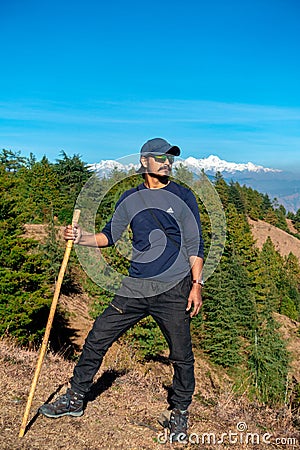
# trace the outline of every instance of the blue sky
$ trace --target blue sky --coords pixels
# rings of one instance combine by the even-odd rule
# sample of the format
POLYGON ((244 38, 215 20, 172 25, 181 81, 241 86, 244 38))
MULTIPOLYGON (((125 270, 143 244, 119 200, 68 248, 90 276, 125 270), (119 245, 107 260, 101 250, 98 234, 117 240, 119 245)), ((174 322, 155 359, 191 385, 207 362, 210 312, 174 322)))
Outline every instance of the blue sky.
POLYGON ((69 154, 79 153, 86 162, 91 163, 104 159, 113 159, 138 152, 144 141, 155 136, 164 137, 182 148, 182 157, 193 156, 199 158, 214 154, 229 161, 242 162, 250 161, 267 166, 300 171, 300 37, 299 30, 300 8, 298 0, 204 1, 128 1, 28 0, 1 0, 0 5, 1 68, 0 75, 0 146, 27 154, 32 151, 39 159, 45 154, 54 161, 63 149, 69 154))

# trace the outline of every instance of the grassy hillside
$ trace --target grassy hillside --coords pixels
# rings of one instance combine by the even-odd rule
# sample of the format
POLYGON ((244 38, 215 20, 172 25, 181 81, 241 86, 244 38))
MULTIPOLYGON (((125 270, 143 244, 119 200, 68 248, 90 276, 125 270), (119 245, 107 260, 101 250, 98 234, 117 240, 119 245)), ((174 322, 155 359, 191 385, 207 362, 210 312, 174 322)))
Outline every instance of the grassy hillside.
MULTIPOLYGON (((273 433, 294 432, 299 425, 298 412, 300 403, 299 354, 300 285, 299 242, 300 211, 289 217, 284 208, 266 195, 232 182, 228 185, 219 173, 211 184, 203 173, 197 181, 184 167, 179 167, 174 175, 176 180, 191 187, 196 194, 202 223, 206 257, 218 232, 223 251, 221 261, 217 260, 214 273, 206 280, 201 314, 192 320, 192 331, 196 357, 197 388, 191 413, 194 432, 226 432, 243 419, 252 430, 269 430, 273 433), (200 199, 207 188, 209 205, 200 199)), ((70 158, 65 154, 55 163, 50 163, 45 156, 40 162, 3 150, 0 167, 0 335, 30 349, 38 348, 44 331, 55 283, 65 246, 61 236, 62 227, 69 222, 80 190, 88 178, 93 192, 86 199, 89 211, 91 201, 98 205, 95 227, 98 232, 111 216, 119 194, 143 181, 136 174, 113 171, 109 179, 91 180, 85 165, 77 154, 70 158)), ((74 439, 77 448, 93 449, 104 448, 150 448, 155 445, 156 417, 166 405, 166 391, 171 379, 171 369, 166 360, 166 344, 154 321, 147 318, 122 337, 108 355, 102 373, 112 387, 88 405, 91 420, 84 418, 74 422, 67 419, 50 424, 41 417, 35 423, 35 435, 28 433, 33 441, 14 441, 16 422, 26 401, 36 355, 13 347, 2 340, 4 394, 2 415, 4 448, 41 448, 45 435, 50 436, 52 448, 71 448, 74 439), (145 446, 139 436, 148 439, 145 446)), ((111 300, 111 293, 90 280, 72 252, 49 342, 49 351, 56 351, 56 357, 49 355, 45 362, 41 394, 35 400, 36 407, 68 380, 78 353, 91 324, 90 316, 98 315, 111 300), (59 355, 74 358, 65 362, 59 355)), ((114 248, 103 250, 104 258, 113 269, 123 274, 127 273, 128 261, 114 248)))
MULTIPOLYGON (((157 441, 165 437, 164 432, 157 419, 162 411, 166 409, 167 390, 171 383, 172 368, 163 357, 141 363, 137 360, 133 349, 124 343, 116 342, 106 356, 93 388, 91 400, 88 404, 84 416, 80 418, 64 418, 52 421, 36 414, 38 406, 65 391, 75 363, 64 359, 62 355, 49 353, 44 362, 31 410, 29 426, 24 437, 20 439, 18 435, 38 355, 36 351, 22 350, 7 340, 1 340, 0 345, 0 377, 3 386, 0 413, 2 418, 0 440, 0 447, 6 450, 37 449, 55 450, 59 448, 80 450, 151 449, 172 448, 168 443, 163 446, 157 441)), ((298 449, 300 441, 300 412, 297 398, 293 398, 286 407, 275 408, 249 401, 246 388, 237 392, 234 379, 229 376, 226 370, 212 364, 202 351, 195 350, 196 362, 196 390, 191 408, 190 431, 205 449, 225 449, 225 444, 213 443, 213 435, 218 441, 223 433, 237 432, 241 443, 228 445, 241 449, 254 449, 253 442, 259 442, 258 449, 298 449), (237 431, 237 423, 247 424, 248 440, 246 444, 246 434, 237 431), (264 435, 268 443, 263 443, 264 435)), ((79 350, 92 323, 89 313, 91 298, 82 292, 80 293, 60 296, 60 305, 68 312, 69 328, 73 330, 71 341, 79 350)), ((276 321, 281 326, 279 330, 293 357, 290 375, 291 385, 300 383, 300 346, 299 323, 283 315, 276 314, 276 321)), ((250 220, 251 229, 257 245, 261 248, 269 234, 282 255, 286 254, 287 242, 291 245, 288 250, 296 254, 300 248, 300 241, 289 234, 265 222, 250 220)), ((45 240, 44 226, 26 226, 26 233, 35 239, 45 240)), ((200 448, 196 443, 183 446, 188 449, 200 448)), ((229 435, 224 438, 228 444, 229 435)), ((233 443, 237 435, 232 435, 233 443)))
MULTIPOLYGON (((29 426, 23 438, 17 438, 37 358, 36 351, 21 350, 3 339, 0 343, 0 376, 2 387, 2 394, 0 407, 1 421, 0 446, 2 450, 56 450, 62 448, 66 450, 108 450, 123 449, 129 450, 173 448, 169 443, 163 446, 158 441, 163 430, 157 420, 160 414, 167 406, 166 399, 168 387, 171 382, 172 368, 162 357, 160 361, 149 360, 146 364, 138 363, 129 348, 116 343, 109 351, 93 388, 91 398, 84 415, 80 418, 65 417, 57 420, 51 420, 36 414, 38 407, 44 402, 64 391, 75 363, 65 360, 59 355, 48 354, 44 362, 31 410, 29 426)), ((214 433, 217 442, 223 433, 228 433, 224 439, 231 449, 232 444, 228 444, 229 432, 238 433, 239 443, 232 448, 245 449, 270 449, 287 448, 297 450, 300 440, 299 417, 289 408, 274 409, 249 401, 245 391, 236 396, 232 381, 225 371, 212 365, 202 353, 196 351, 196 389, 193 403, 191 407, 190 430, 195 439, 204 440, 204 445, 189 444, 179 448, 225 449, 225 444, 209 443, 207 433, 214 433), (257 440, 245 443, 245 433, 240 432, 246 423, 249 438, 257 440), (267 438, 268 445, 263 443, 263 436, 271 435, 267 438), (260 439, 258 446, 252 445, 260 439)), ((296 346, 298 353, 300 347, 298 342, 296 346)))
MULTIPOLYGON (((278 228, 271 224, 261 220, 253 220, 249 218, 248 220, 250 225, 253 236, 259 249, 262 249, 263 245, 266 241, 269 236, 274 244, 276 250, 283 256, 288 256, 291 251, 298 259, 300 262, 300 240, 291 234, 284 231, 278 228)), ((298 231, 292 228, 290 228, 295 232, 298 231)))

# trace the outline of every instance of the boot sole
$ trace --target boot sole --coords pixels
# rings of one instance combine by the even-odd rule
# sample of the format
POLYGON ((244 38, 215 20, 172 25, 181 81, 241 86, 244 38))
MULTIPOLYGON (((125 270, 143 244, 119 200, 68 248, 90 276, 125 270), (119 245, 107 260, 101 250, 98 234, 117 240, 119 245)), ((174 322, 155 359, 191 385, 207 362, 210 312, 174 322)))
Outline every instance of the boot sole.
POLYGON ((43 415, 48 418, 54 418, 52 419, 59 418, 64 416, 68 416, 79 417, 81 416, 85 413, 82 411, 76 412, 70 412, 58 414, 53 414, 44 412, 41 410, 38 411, 43 415))

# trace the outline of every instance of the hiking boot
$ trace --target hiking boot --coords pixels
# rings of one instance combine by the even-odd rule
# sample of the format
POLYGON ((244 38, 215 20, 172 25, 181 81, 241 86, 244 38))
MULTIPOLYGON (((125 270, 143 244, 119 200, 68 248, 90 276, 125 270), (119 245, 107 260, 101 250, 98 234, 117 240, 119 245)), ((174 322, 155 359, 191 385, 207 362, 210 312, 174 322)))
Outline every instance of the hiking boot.
POLYGON ((84 395, 75 392, 71 389, 68 388, 66 393, 57 398, 53 403, 49 404, 46 403, 39 408, 39 412, 45 416, 49 418, 58 418, 67 415, 78 417, 83 415, 84 411, 83 409, 84 405, 84 395))
POLYGON ((187 432, 188 424, 188 411, 182 411, 176 408, 172 410, 169 422, 170 438, 169 438, 171 443, 174 442, 187 443, 188 436, 187 432))

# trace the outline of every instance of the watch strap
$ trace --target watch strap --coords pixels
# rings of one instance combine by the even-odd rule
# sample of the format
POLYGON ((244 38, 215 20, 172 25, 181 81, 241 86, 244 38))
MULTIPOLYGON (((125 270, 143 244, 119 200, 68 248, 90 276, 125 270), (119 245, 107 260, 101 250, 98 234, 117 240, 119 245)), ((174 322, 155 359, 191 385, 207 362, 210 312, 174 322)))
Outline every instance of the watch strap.
POLYGON ((203 280, 199 279, 195 279, 195 281, 193 278, 192 282, 195 284, 201 284, 199 285, 204 286, 204 284, 203 280))

